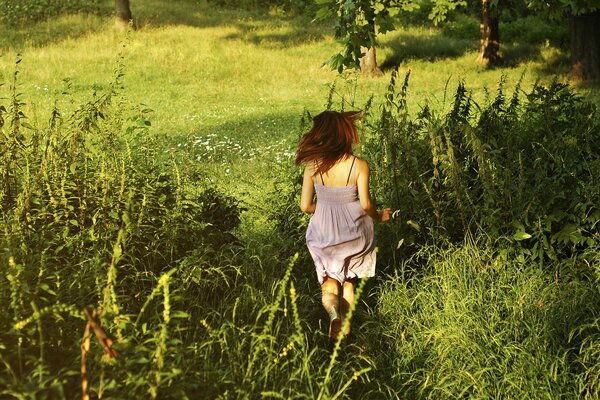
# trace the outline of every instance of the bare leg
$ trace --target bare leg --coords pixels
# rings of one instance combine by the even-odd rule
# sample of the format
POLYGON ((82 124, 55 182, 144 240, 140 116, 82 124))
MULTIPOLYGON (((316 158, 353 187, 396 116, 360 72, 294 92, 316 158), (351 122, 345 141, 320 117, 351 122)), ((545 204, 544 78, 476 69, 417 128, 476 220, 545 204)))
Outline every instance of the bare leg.
MULTIPOLYGON (((345 319, 350 310, 354 303, 355 299, 354 280, 348 280, 344 282, 342 289, 342 298, 341 309, 342 319, 345 319)), ((348 331, 344 333, 347 335, 350 334, 350 325, 348 325, 348 331)))
POLYGON ((336 340, 341 328, 340 305, 339 297, 340 293, 340 285, 337 280, 328 277, 321 286, 322 290, 322 303, 325 310, 328 314, 330 319, 329 336, 331 340, 336 340))

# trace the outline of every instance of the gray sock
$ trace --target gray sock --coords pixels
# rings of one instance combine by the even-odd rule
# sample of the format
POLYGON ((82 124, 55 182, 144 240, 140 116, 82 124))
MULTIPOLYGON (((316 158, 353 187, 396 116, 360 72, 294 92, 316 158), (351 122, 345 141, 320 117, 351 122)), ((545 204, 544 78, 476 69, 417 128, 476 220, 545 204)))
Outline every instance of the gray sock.
POLYGON ((338 319, 340 318, 338 310, 333 306, 331 306, 328 311, 329 316, 330 320, 338 319))

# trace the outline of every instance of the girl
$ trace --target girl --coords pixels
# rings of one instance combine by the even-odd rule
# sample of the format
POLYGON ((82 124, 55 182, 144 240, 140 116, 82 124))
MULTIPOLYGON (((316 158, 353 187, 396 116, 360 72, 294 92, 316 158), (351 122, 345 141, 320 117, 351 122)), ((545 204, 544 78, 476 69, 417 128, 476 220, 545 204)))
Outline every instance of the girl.
POLYGON ((303 136, 299 143, 296 153, 296 164, 305 166, 300 208, 303 212, 312 214, 306 235, 307 245, 315 264, 318 279, 322 289, 322 304, 330 318, 329 333, 330 340, 336 340, 340 332, 343 319, 350 309, 354 301, 354 282, 356 278, 369 277, 374 275, 376 258, 374 240, 373 221, 388 221, 392 210, 386 208, 378 212, 372 202, 369 192, 369 169, 366 161, 353 156, 352 145, 359 142, 358 132, 354 121, 360 117, 360 112, 345 112, 325 111, 313 118, 313 128, 303 136), (317 203, 313 200, 316 191, 317 203), (340 293, 343 298, 340 305, 340 293))

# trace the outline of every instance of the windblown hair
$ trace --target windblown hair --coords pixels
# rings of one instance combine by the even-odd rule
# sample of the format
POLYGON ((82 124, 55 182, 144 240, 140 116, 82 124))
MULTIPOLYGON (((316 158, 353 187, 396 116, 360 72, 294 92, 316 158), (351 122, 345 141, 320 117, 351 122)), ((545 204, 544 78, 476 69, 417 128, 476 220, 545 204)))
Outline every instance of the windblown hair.
POLYGON ((359 137, 355 122, 362 115, 357 111, 346 112, 328 111, 324 111, 313 118, 313 125, 311 130, 303 135, 299 143, 296 152, 296 159, 295 161, 297 165, 305 165, 310 162, 315 162, 317 167, 314 175, 325 173, 334 166, 337 161, 352 154, 352 145, 359 142, 359 137))

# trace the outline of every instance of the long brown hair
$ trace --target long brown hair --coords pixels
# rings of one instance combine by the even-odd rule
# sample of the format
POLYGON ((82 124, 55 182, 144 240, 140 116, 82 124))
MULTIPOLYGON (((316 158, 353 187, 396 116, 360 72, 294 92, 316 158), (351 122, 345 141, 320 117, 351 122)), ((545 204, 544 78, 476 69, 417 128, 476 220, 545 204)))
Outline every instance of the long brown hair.
POLYGON ((304 134, 299 143, 296 152, 296 164, 299 165, 314 161, 318 164, 315 173, 325 173, 334 166, 337 161, 346 156, 352 153, 352 144, 359 141, 358 131, 354 122, 362 115, 357 111, 344 112, 330 111, 324 111, 313 118, 313 125, 311 130, 304 134))

